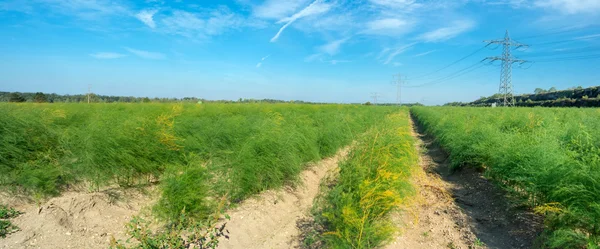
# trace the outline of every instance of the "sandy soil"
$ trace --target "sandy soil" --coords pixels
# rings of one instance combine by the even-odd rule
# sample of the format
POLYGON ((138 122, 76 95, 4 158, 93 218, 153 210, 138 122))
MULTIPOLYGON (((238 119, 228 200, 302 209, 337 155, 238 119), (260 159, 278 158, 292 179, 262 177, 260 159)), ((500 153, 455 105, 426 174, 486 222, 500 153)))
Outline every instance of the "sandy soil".
POLYGON ((415 125, 413 135, 418 138, 421 155, 420 164, 423 170, 414 179, 418 192, 417 199, 411 206, 407 207, 403 215, 396 215, 394 219, 404 224, 401 233, 385 249, 404 248, 479 248, 502 249, 519 248, 534 248, 535 240, 542 229, 542 219, 528 211, 511 205, 511 201, 506 198, 505 192, 483 177, 481 173, 467 167, 455 172, 451 172, 447 160, 447 154, 436 144, 432 138, 421 133, 415 125))
POLYGON ((0 248, 108 248, 111 235, 118 239, 127 240, 125 224, 145 206, 151 202, 150 197, 141 193, 137 189, 96 192, 98 193, 66 192, 62 196, 50 199, 41 206, 15 201, 10 203, 24 213, 11 221, 20 228, 18 232, 11 234, 4 239, 0 239, 0 248))
POLYGON ((245 249, 259 248, 263 249, 280 248, 298 248, 299 232, 296 225, 298 221, 306 217, 319 191, 319 186, 322 179, 336 169, 338 162, 346 156, 350 149, 346 148, 341 150, 333 157, 325 159, 311 166, 301 174, 302 185, 294 189, 288 187, 282 190, 274 190, 266 191, 258 196, 244 201, 236 208, 228 212, 231 218, 227 223, 230 239, 222 239, 218 248, 245 249))
POLYGON ((388 249, 423 248, 471 248, 476 237, 468 225, 469 219, 455 203, 450 192, 452 185, 444 181, 441 176, 431 171, 440 165, 431 157, 436 155, 438 151, 430 151, 425 148, 425 143, 414 128, 412 135, 417 139, 416 147, 420 154, 419 164, 422 169, 415 170, 412 180, 417 192, 413 202, 403 208, 402 214, 395 214, 391 216, 401 228, 397 237, 384 248, 388 249))

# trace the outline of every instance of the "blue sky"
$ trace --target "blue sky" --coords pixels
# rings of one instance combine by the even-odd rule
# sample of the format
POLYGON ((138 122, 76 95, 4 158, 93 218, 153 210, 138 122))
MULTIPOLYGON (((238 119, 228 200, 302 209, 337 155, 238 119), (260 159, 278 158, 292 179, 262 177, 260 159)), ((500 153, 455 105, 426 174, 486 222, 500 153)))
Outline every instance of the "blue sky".
POLYGON ((584 86, 599 85, 600 67, 596 55, 600 54, 600 0, 378 0, 282 0, 180 1, 54 0, 0 0, 0 91, 49 92, 64 94, 86 93, 89 83, 95 93, 109 95, 164 97, 192 96, 210 99, 265 98, 330 102, 368 102, 372 93, 378 93, 380 102, 396 102, 396 87, 391 83, 393 74, 399 73, 406 77, 405 86, 402 90, 402 102, 421 102, 427 104, 441 104, 452 101, 467 101, 497 93, 500 74, 499 63, 474 65, 488 56, 499 56, 503 48, 492 45, 485 48, 484 40, 501 39, 508 28, 512 38, 531 47, 513 50, 514 56, 535 62, 514 66, 513 77, 516 93, 528 93, 537 88, 584 86), (448 67, 452 62, 471 54, 472 55, 448 67))

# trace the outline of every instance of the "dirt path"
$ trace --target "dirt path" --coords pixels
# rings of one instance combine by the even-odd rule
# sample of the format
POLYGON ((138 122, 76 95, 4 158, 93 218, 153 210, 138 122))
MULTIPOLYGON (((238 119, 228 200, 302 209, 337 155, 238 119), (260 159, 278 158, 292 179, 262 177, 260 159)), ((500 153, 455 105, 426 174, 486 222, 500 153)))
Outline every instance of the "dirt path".
POLYGON ((421 153, 420 164, 423 170, 414 177, 414 183, 418 191, 416 201, 407 208, 404 215, 394 218, 405 224, 399 236, 385 248, 387 249, 404 248, 477 248, 503 249, 522 248, 532 248, 536 237, 541 230, 541 218, 524 210, 520 210, 512 207, 505 197, 505 193, 486 179, 478 172, 470 168, 465 168, 454 173, 450 173, 447 155, 439 146, 435 144, 432 138, 423 134, 417 127, 413 125, 413 134, 418 140, 418 146, 421 153))
POLYGON ((133 189, 91 193, 73 192, 67 192, 58 197, 52 198, 40 206, 33 204, 18 204, 17 209, 25 213, 11 220, 15 224, 22 230, 9 235, 4 239, 0 239, 0 248, 77 248, 104 249, 108 247, 111 236, 124 240, 128 238, 125 232, 125 224, 145 206, 150 202, 150 197, 133 189))
POLYGON ((231 218, 226 226, 229 231, 230 240, 222 239, 218 248, 238 249, 249 249, 258 248, 262 249, 281 248, 297 248, 299 232, 296 225, 297 221, 307 216, 319 189, 320 181, 332 171, 336 169, 338 162, 347 155, 349 147, 341 150, 333 157, 322 160, 301 173, 302 185, 296 189, 288 188, 276 191, 272 190, 264 192, 256 198, 249 199, 241 203, 240 206, 228 212, 231 218))

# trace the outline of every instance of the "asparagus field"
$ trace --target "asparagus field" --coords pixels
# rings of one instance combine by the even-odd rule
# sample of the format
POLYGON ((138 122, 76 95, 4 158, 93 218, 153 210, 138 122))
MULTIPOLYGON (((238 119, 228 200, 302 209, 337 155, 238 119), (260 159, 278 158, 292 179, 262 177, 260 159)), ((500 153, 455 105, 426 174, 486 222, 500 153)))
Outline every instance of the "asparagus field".
POLYGON ((94 191, 115 184, 123 187, 159 181, 163 196, 156 207, 158 215, 166 219, 176 219, 184 208, 189 216, 201 218, 213 212, 216 204, 217 197, 227 196, 230 201, 237 202, 261 191, 295 181, 304 164, 333 154, 390 112, 394 108, 332 105, 254 104, 210 104, 204 105, 180 104, 0 104, 0 185, 3 189, 41 199, 59 194, 73 185, 83 185, 94 191))
MULTIPOLYGON (((511 203, 544 217, 544 232, 535 244, 540 248, 598 248, 600 241, 600 118, 600 109, 586 109, 427 107, 402 108, 387 106, 274 104, 160 104, 156 103, 66 104, 0 103, 0 193, 28 198, 38 204, 69 191, 98 193, 107 189, 156 186, 157 198, 144 204, 151 204, 150 215, 145 217, 134 215, 130 222, 117 221, 137 243, 131 244, 111 237, 111 248, 189 248, 193 243, 204 248, 217 248, 219 239, 227 236, 224 231, 227 208, 241 206, 245 215, 235 217, 237 223, 251 221, 254 215, 270 218, 243 205, 250 198, 286 186, 300 186, 309 164, 331 156, 345 147, 348 155, 340 159, 335 171, 324 177, 319 191, 313 181, 314 201, 310 214, 297 208, 291 220, 308 214, 309 225, 297 227, 301 234, 297 241, 305 248, 378 248, 399 238, 398 221, 392 221, 392 212, 403 216, 403 205, 414 201, 425 187, 436 190, 440 201, 455 203, 459 201, 446 189, 415 184, 414 176, 425 173, 420 166, 424 152, 415 147, 419 142, 412 131, 410 116, 444 149, 453 170, 471 166, 482 170, 485 176, 504 188, 511 203), (148 218, 158 223, 161 228, 156 229, 148 218)), ((435 243, 454 246, 452 239, 463 239, 460 244, 475 248, 486 248, 484 243, 474 236, 474 223, 454 220, 452 229, 463 231, 460 236, 435 238, 435 243)), ((19 232, 19 227, 10 222, 25 213, 15 209, 0 196, 0 238, 19 232)), ((450 209, 463 214, 448 217, 469 217, 468 210, 450 209)), ((440 215, 434 202, 429 215, 440 215)), ((408 238, 420 243, 427 238, 426 233, 418 238, 408 238)), ((274 199, 271 208, 284 208, 274 199)), ((436 178, 438 174, 430 170, 426 173, 436 178)), ((52 208, 52 203, 36 212, 52 208)), ((27 219, 38 220, 34 214, 27 219)), ((288 192, 288 197, 300 192, 288 192)), ((28 235, 22 235, 26 244, 28 235)))
POLYGON ((330 248, 377 248, 384 242, 389 240, 397 230, 395 226, 389 219, 390 212, 398 210, 401 205, 414 195, 414 190, 409 180, 417 164, 418 157, 411 132, 410 119, 407 108, 402 111, 389 115, 378 124, 360 136, 357 140, 357 144, 346 161, 339 165, 340 169, 339 173, 329 189, 316 202, 314 214, 316 222, 325 227, 327 231, 323 232, 320 237, 314 238, 309 237, 305 242, 310 244, 320 240, 330 248))
POLYGON ((411 111, 421 125, 425 127, 426 131, 436 137, 437 141, 449 154, 449 159, 454 168, 470 166, 483 168, 487 176, 501 184, 514 196, 524 204, 533 208, 536 212, 545 216, 545 234, 540 238, 545 248, 597 248, 600 243, 600 132, 600 109, 500 108, 414 107, 411 111))

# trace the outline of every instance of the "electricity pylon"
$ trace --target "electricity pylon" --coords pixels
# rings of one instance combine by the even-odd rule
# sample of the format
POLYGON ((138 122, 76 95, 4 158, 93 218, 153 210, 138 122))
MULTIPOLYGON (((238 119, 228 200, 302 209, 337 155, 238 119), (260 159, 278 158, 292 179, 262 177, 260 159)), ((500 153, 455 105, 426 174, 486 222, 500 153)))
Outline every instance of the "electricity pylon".
POLYGON ((394 76, 393 74, 394 80, 391 82, 394 84, 396 84, 397 88, 397 105, 400 106, 401 104, 401 85, 403 82, 403 78, 402 80, 401 74, 395 74, 394 76))
POLYGON ((373 92, 372 94, 371 92, 371 96, 374 100, 374 105, 377 105, 377 100, 379 96, 380 98, 380 96, 377 92, 373 92))
POLYGON ((511 55, 511 51, 512 47, 518 48, 523 47, 528 47, 528 45, 523 44, 513 41, 510 37, 507 29, 504 39, 493 40, 489 40, 483 41, 488 43, 488 45, 493 44, 502 44, 503 50, 502 57, 494 56, 496 57, 488 57, 483 60, 495 61, 499 60, 502 61, 501 77, 500 78, 499 94, 503 97, 503 106, 515 106, 515 101, 513 92, 512 75, 512 67, 513 63, 518 63, 522 64, 528 61, 517 59, 511 55))

